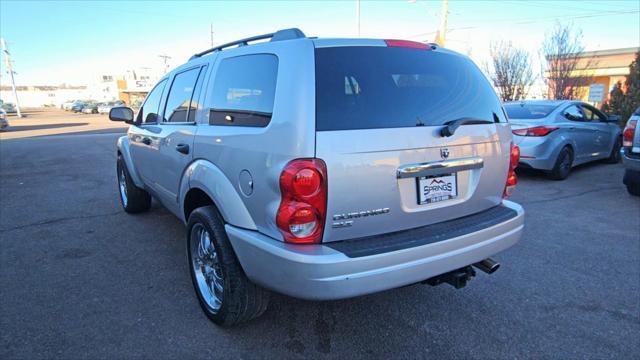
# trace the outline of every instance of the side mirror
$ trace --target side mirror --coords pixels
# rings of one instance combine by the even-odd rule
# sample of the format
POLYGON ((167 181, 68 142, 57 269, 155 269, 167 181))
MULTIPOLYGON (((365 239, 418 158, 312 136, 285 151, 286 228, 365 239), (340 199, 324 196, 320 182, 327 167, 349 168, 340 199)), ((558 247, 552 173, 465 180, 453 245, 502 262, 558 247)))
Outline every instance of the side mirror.
POLYGON ((122 106, 120 107, 114 107, 110 109, 109 116, 110 121, 120 121, 124 122, 128 124, 134 124, 134 113, 132 109, 127 107, 122 106))
POLYGON ((606 122, 619 122, 621 120, 621 116, 619 115, 607 115, 607 116, 606 122))

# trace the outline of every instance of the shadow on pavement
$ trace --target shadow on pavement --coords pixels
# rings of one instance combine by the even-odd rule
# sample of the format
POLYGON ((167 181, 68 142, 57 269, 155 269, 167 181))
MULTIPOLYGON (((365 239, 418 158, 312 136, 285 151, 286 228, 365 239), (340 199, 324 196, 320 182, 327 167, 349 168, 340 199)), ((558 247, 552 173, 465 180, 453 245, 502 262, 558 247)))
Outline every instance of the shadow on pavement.
POLYGON ((6 133, 22 131, 38 130, 45 129, 52 129, 70 127, 81 126, 85 126, 90 124, 88 123, 60 123, 58 124, 51 124, 29 125, 21 125, 13 126, 15 125, 10 126, 7 130, 5 130, 6 133))

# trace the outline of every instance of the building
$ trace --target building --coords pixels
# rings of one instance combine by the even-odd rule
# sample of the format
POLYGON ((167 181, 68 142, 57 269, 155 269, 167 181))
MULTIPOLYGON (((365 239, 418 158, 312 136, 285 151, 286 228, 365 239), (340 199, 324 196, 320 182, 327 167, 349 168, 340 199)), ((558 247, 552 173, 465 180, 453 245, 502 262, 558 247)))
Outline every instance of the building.
MULTIPOLYGON (((589 101, 589 89, 591 85, 600 84, 603 91, 603 96, 602 101, 597 101, 598 104, 608 100, 610 92, 618 81, 625 82, 625 78, 629 73, 629 66, 635 58, 635 54, 640 51, 640 47, 632 47, 628 48, 614 49, 584 52, 580 54, 576 69, 572 72, 571 77, 580 77, 588 79, 588 83, 581 87, 577 92, 580 96, 580 100, 589 101)), ((549 95, 551 95, 551 89, 549 89, 549 95)))

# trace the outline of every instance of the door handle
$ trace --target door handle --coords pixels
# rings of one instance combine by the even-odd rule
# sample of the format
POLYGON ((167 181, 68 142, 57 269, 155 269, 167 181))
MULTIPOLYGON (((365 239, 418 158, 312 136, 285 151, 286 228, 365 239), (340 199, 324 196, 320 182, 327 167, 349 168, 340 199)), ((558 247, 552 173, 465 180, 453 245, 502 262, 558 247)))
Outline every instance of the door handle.
POLYGON ((176 151, 177 151, 185 155, 189 153, 190 149, 190 148, 188 144, 180 143, 176 145, 176 151))
POLYGON ((151 145, 152 142, 150 138, 146 137, 145 137, 140 141, 144 144, 147 145, 151 145))

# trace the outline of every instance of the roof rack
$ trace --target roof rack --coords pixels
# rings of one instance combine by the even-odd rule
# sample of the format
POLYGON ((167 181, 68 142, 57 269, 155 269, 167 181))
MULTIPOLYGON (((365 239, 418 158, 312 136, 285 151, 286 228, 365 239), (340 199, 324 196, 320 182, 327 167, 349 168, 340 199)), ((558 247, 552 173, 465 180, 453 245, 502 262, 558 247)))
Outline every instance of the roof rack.
POLYGON ((305 38, 304 33, 300 29, 296 28, 291 28, 287 29, 280 30, 274 33, 264 34, 242 39, 224 44, 216 47, 211 48, 202 52, 196 54, 191 57, 190 60, 194 59, 213 52, 222 50, 233 46, 237 46, 239 47, 249 45, 250 42, 267 39, 271 38, 270 42, 278 41, 296 39, 301 38, 305 38))

